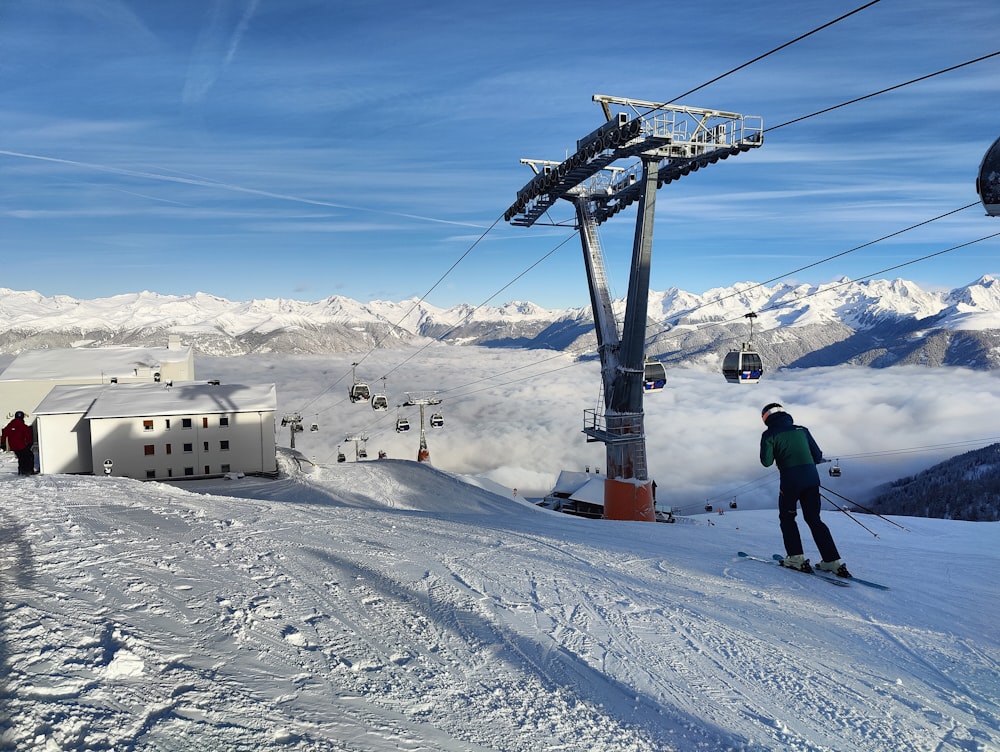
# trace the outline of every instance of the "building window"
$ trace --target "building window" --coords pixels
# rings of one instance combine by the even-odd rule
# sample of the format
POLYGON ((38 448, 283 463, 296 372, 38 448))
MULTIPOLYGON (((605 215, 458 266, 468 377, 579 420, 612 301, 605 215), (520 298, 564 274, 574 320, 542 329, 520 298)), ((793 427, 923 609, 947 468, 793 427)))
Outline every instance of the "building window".
POLYGON ((222 427, 228 427, 230 423, 229 422, 229 417, 227 416, 221 416, 219 420, 219 425, 222 427))
POLYGON ((203 451, 208 452, 209 450, 209 442, 204 440, 203 445, 203 451))
POLYGON ((203 417, 202 420, 203 428, 207 428, 209 420, 208 417, 203 417))
POLYGON ((183 450, 185 453, 189 453, 193 452, 193 444, 191 443, 184 443, 183 446, 183 450))
POLYGON ((182 422, 181 424, 183 429, 188 429, 192 428, 193 424, 191 418, 182 418, 182 422))
POLYGON ((208 475, 209 473, 210 475, 210 467, 209 465, 205 465, 204 468, 204 474, 208 475))
POLYGON ((154 423, 153 420, 148 420, 143 420, 143 431, 152 431, 154 427, 154 423))
POLYGON ((230 472, 230 465, 227 463, 223 463, 220 468, 221 472, 226 473, 230 472))
POLYGON ((167 477, 172 477, 173 475, 172 468, 168 468, 167 471, 167 477))
POLYGON ((187 476, 193 476, 194 474, 194 468, 192 467, 185 467, 184 470, 184 475, 187 476))
POLYGON ((168 443, 168 444, 165 445, 165 453, 169 455, 170 454, 172 453, 172 445, 168 443))
POLYGON ((155 470, 147 470, 146 473, 146 479, 155 479, 156 475, 156 474, 155 470))
POLYGON ((171 426, 171 422, 169 418, 165 420, 165 428, 166 430, 170 430, 171 426))
POLYGON ((230 447, 230 442, 227 440, 221 440, 220 443, 220 450, 223 451, 228 451, 230 447))
POLYGON ((150 456, 155 454, 155 448, 153 444, 148 444, 143 447, 144 451, 144 455, 150 456))

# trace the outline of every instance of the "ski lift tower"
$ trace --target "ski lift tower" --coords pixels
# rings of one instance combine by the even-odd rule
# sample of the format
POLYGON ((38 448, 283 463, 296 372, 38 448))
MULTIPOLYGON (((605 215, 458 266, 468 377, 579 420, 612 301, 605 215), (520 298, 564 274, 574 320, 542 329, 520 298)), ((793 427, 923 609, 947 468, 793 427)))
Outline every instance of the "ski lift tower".
POLYGON ((562 162, 522 159, 535 173, 503 215, 513 225, 528 227, 537 223, 560 198, 573 203, 576 227, 580 232, 602 370, 604 412, 586 411, 584 429, 588 441, 600 441, 606 444, 605 517, 611 519, 655 521, 654 505, 647 467, 643 415, 643 377, 653 223, 656 190, 695 171, 763 144, 762 118, 728 112, 594 94, 593 100, 601 105, 607 122, 576 142, 576 151, 562 162), (627 302, 621 333, 612 306, 597 227, 633 203, 638 203, 627 302), (614 106, 627 110, 611 113, 614 106), (626 159, 625 166, 614 164, 626 159))
POLYGON ((402 404, 407 407, 418 406, 420 419, 419 444, 417 459, 418 462, 430 462, 429 453, 426 441, 425 424, 425 407, 429 405, 437 405, 441 403, 441 399, 436 397, 436 392, 412 393, 407 391, 407 401, 402 404))

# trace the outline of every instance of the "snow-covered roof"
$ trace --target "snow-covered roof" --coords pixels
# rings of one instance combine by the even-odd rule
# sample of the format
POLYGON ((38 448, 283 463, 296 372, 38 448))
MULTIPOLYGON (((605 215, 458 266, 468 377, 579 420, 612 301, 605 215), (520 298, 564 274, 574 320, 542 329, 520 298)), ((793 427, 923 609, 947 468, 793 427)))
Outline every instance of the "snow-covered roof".
POLYGON ((133 375, 136 368, 158 368, 164 363, 185 362, 190 356, 190 347, 183 346, 173 349, 162 347, 123 347, 73 348, 25 351, 16 357, 0 376, 0 380, 34 380, 80 378, 94 378, 133 375))
POLYGON ((571 494, 570 499, 574 501, 580 501, 591 504, 600 506, 604 506, 605 500, 605 477, 602 476, 598 477, 591 477, 586 483, 571 494))
POLYGON ((34 416, 79 413, 86 413, 108 385, 98 385, 58 385, 52 388, 48 394, 34 410, 34 416))
POLYGON ((35 415, 81 412, 86 412, 88 419, 169 415, 185 415, 267 411, 277 410, 276 385, 211 384, 204 382, 175 382, 172 386, 162 383, 125 383, 104 385, 55 387, 35 411, 35 415), (85 403, 90 400, 89 410, 85 403))

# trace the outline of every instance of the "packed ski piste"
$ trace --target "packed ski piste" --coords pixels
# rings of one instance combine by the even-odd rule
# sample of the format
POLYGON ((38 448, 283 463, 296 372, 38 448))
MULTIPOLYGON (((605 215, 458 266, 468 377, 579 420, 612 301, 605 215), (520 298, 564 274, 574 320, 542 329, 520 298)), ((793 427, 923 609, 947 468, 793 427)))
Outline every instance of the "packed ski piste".
POLYGON ((647 752, 669 750, 1000 750, 1000 601, 997 597, 998 524, 907 518, 902 528, 864 515, 876 537, 837 511, 823 514, 855 578, 830 578, 782 569, 770 556, 781 547, 776 509, 682 516, 673 524, 586 520, 538 508, 507 489, 410 461, 388 460, 301 467, 283 452, 279 480, 247 478, 171 485, 116 478, 46 475, 18 477, 10 454, 0 468, 2 552, 2 750, 570 750, 647 752))

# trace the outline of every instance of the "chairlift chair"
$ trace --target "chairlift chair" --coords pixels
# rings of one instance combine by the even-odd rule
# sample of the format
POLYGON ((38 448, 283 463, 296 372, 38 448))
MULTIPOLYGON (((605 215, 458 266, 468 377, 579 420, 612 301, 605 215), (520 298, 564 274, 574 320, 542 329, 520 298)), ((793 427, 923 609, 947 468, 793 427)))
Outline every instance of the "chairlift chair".
POLYGON ((664 388, 667 379, 663 363, 647 357, 644 364, 643 385, 645 391, 658 391, 664 388))
POLYGON ((987 151, 982 161, 976 181, 976 188, 988 216, 1000 216, 1000 138, 998 138, 987 151))

